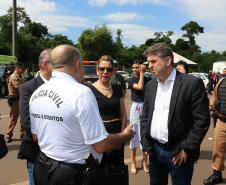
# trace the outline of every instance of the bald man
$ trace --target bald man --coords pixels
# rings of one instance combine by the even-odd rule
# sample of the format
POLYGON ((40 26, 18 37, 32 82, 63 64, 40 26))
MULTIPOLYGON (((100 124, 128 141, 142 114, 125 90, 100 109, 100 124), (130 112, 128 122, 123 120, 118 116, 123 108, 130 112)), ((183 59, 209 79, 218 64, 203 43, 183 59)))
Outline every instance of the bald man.
POLYGON ((31 129, 34 141, 38 142, 41 151, 36 160, 34 169, 35 185, 44 185, 42 184, 55 185, 76 185, 81 183, 82 173, 85 167, 85 163, 84 156, 88 153, 92 153, 94 157, 100 160, 103 152, 107 152, 120 147, 124 143, 132 138, 134 133, 131 126, 126 128, 122 133, 116 134, 108 134, 105 129, 100 116, 96 100, 90 89, 82 84, 84 72, 80 52, 72 46, 68 45, 60 45, 53 49, 51 54, 53 70, 52 77, 49 81, 37 89, 33 94, 30 100, 30 107, 31 129))

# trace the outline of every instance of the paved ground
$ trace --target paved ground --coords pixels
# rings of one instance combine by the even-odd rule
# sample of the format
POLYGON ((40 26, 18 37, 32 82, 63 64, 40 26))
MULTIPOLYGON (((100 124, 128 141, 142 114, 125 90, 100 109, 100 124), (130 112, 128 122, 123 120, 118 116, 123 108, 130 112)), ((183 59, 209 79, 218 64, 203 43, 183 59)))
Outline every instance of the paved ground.
MULTIPOLYGON (((8 144, 9 152, 6 157, 0 160, 0 185, 27 185, 26 161, 20 160, 17 159, 17 154, 20 142, 19 137, 19 129, 18 124, 15 130, 14 139, 12 143, 8 144)), ((203 179, 207 177, 211 172, 211 159, 213 140, 211 139, 213 134, 212 124, 202 144, 200 160, 195 164, 194 176, 193 177, 192 185, 202 185, 203 179)), ((7 125, 8 117, 9 110, 5 99, 0 99, 0 112, 2 115, 0 122, 0 133, 5 133, 7 125)), ((132 174, 131 173, 129 177, 130 181, 130 185, 148 185, 148 174, 145 173, 140 169, 136 175, 132 174)), ((130 156, 129 152, 128 145, 126 145, 125 152, 125 161, 128 165, 130 162, 130 156)), ((129 98, 130 95, 128 91, 126 99, 126 103, 127 113, 129 113, 129 109, 131 104, 129 98)), ((138 159, 137 166, 139 167, 141 166, 140 161, 142 153, 138 152, 138 159)), ((224 184, 226 184, 226 170, 223 173, 224 180, 224 184)))

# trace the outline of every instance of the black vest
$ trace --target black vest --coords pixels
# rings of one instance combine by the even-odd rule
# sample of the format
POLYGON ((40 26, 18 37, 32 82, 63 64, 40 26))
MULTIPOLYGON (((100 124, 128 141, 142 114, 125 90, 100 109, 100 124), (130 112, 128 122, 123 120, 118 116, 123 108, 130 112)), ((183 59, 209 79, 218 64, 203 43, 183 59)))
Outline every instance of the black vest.
POLYGON ((224 115, 226 115, 226 78, 224 78, 220 84, 218 88, 218 99, 217 97, 218 103, 219 108, 218 106, 218 112, 224 115))

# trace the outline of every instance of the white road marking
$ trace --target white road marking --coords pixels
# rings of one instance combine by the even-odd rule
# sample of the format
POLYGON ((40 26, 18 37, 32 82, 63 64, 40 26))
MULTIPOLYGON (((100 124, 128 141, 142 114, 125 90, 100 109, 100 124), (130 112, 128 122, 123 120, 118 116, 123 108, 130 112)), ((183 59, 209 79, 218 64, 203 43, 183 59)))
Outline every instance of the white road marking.
POLYGON ((12 185, 28 185, 28 181, 23 181, 25 182, 21 182, 14 184, 9 184, 12 185))
POLYGON ((9 117, 9 115, 0 115, 0 118, 9 117))

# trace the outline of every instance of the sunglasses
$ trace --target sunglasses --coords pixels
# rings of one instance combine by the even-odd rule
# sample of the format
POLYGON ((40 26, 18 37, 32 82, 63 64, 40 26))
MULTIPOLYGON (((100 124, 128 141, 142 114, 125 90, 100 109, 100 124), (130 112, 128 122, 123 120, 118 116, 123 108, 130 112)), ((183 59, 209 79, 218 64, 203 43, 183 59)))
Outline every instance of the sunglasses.
POLYGON ((132 67, 132 69, 139 69, 139 67, 132 67))
POLYGON ((98 69, 102 72, 104 72, 106 69, 107 72, 111 72, 115 69, 112 67, 99 67, 98 69))

